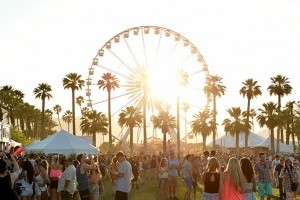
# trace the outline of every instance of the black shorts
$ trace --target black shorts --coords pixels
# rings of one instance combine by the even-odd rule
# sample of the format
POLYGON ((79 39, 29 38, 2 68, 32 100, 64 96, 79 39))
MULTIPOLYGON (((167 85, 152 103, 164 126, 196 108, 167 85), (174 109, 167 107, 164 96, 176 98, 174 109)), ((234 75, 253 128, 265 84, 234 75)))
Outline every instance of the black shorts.
POLYGON ((120 191, 116 191, 116 193, 115 200, 128 200, 128 193, 120 191))

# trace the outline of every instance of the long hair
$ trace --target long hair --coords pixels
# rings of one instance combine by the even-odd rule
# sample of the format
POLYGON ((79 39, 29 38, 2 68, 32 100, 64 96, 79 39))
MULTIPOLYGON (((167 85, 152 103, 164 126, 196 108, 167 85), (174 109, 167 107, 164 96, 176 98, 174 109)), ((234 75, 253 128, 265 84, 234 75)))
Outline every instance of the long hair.
POLYGON ((27 174, 27 178, 29 183, 31 184, 33 182, 34 176, 34 168, 31 162, 26 160, 26 161, 23 162, 22 169, 25 170, 26 170, 27 174))
POLYGON ((217 158, 213 157, 211 157, 208 162, 207 167, 206 167, 208 172, 212 172, 216 170, 219 172, 220 166, 220 164, 217 158))
POLYGON ((241 169, 240 164, 237 158, 233 157, 229 159, 227 166, 225 170, 225 172, 228 172, 231 181, 233 185, 236 190, 245 191, 245 183, 243 174, 241 169))
POLYGON ((246 179, 249 183, 253 181, 254 177, 254 170, 253 166, 251 162, 248 158, 244 157, 240 160, 241 164, 241 169, 246 179))

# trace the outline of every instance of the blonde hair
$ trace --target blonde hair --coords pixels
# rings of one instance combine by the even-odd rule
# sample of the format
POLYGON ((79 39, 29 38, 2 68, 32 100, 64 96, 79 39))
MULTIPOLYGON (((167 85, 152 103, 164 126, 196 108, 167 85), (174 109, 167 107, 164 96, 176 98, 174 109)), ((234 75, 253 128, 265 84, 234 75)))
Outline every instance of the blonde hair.
POLYGON ((213 157, 212 156, 209 160, 207 165, 206 168, 208 172, 215 171, 215 170, 219 171, 220 165, 220 164, 217 158, 213 157))
POLYGON ((225 172, 227 172, 229 174, 231 182, 232 182, 236 190, 240 190, 241 192, 245 191, 245 183, 244 176, 242 172, 240 164, 238 159, 234 157, 233 157, 229 159, 227 166, 225 170, 225 172))

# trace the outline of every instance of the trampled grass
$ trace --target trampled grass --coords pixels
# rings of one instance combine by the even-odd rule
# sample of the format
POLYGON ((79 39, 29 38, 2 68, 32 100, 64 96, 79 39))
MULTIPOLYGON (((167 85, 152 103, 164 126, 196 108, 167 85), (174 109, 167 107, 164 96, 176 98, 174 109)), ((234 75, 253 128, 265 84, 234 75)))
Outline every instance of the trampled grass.
MULTIPOLYGON (((140 185, 138 189, 131 189, 130 193, 129 194, 129 200, 160 200, 160 191, 158 181, 156 180, 148 179, 150 180, 145 180, 145 181, 144 185, 140 185)), ((114 193, 112 189, 112 186, 108 177, 106 177, 108 176, 104 177, 104 183, 105 187, 100 197, 101 200, 114 200, 114 193)), ((179 179, 178 178, 177 196, 179 200, 183 200, 186 188, 185 187, 185 182, 179 179)), ((279 191, 276 187, 273 190, 273 195, 272 199, 277 200, 279 200, 279 191)), ((202 192, 198 191, 196 193, 196 198, 197 200, 202 199, 201 196, 202 196, 202 192)), ((297 195, 297 200, 300 200, 300 195, 297 195)), ((199 185, 201 189, 203 189, 203 185, 199 185)), ((258 200, 260 199, 256 193, 258 200)))

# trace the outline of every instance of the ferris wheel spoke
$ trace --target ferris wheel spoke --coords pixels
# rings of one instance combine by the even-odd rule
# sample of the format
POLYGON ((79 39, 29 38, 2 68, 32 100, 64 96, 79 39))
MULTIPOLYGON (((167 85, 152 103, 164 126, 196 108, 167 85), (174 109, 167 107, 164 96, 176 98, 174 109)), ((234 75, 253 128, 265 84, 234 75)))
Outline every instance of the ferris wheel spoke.
POLYGON ((143 49, 144 56, 145 62, 145 66, 148 71, 148 63, 147 54, 145 40, 143 31, 142 30, 142 35, 143 49))
MULTIPOLYGON (((117 96, 111 97, 111 100, 118 99, 118 98, 126 96, 132 94, 132 92, 127 92, 129 93, 122 94, 117 96)), ((100 101, 93 104, 94 105, 101 103, 107 102, 109 100, 107 99, 100 101)))
POLYGON ((119 72, 108 67, 106 67, 102 65, 98 65, 100 64, 96 65, 97 66, 102 68, 108 71, 116 74, 124 78, 129 79, 131 78, 126 75, 119 72))
POLYGON ((162 31, 161 30, 159 39, 158 44, 156 50, 156 57, 158 57, 159 50, 160 48, 162 35, 162 31))
POLYGON ((140 70, 141 68, 141 67, 136 57, 133 52, 131 47, 128 42, 126 38, 124 40, 127 47, 132 57, 133 58, 136 65, 140 70))
POLYGON ((131 99, 131 100, 122 106, 116 111, 111 115, 113 116, 124 108, 124 107, 128 105, 138 97, 131 99))
POLYGON ((122 59, 114 52, 110 49, 109 50, 113 56, 121 62, 129 71, 133 73, 134 72, 132 68, 122 59))

